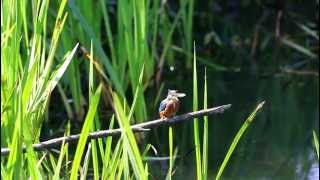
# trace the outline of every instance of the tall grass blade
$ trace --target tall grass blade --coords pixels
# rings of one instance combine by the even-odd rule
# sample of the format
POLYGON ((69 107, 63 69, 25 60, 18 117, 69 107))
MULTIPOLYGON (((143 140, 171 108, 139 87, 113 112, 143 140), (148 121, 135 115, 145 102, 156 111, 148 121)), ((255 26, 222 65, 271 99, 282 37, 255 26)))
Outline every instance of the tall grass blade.
POLYGON ((87 153, 86 151, 85 157, 84 159, 82 168, 80 170, 80 180, 84 180, 87 179, 87 175, 89 167, 90 158, 91 150, 91 143, 89 143, 87 149, 87 153))
POLYGON ((125 113, 124 109, 123 109, 119 98, 114 92, 113 96, 114 104, 118 121, 120 126, 123 130, 124 131, 122 135, 123 136, 124 146, 124 150, 127 151, 135 176, 138 179, 145 179, 148 177, 145 173, 143 164, 140 152, 139 151, 138 146, 133 133, 130 127, 129 120, 125 113))
MULTIPOLYGON (((95 180, 99 179, 99 169, 97 151, 97 140, 93 140, 95 139, 91 140, 91 150, 93 165, 94 174, 94 178, 95 180)), ((91 99, 95 85, 93 67, 93 58, 94 56, 93 51, 93 46, 91 41, 90 55, 90 59, 89 76, 89 101, 90 103, 91 99)), ((95 123, 92 123, 91 126, 91 131, 95 131, 96 130, 95 125, 95 123)), ((98 119, 98 114, 95 114, 95 121, 99 120, 98 119)))
POLYGON ((79 45, 78 43, 77 43, 73 50, 72 49, 71 53, 68 53, 65 60, 59 68, 54 72, 52 74, 48 84, 47 88, 46 88, 43 96, 44 96, 51 93, 58 83, 59 81, 62 77, 67 68, 71 61, 79 45))
POLYGON ((6 168, 7 168, 8 176, 8 177, 6 178, 11 179, 17 178, 23 173, 21 172, 23 164, 22 163, 23 156, 22 155, 22 151, 21 146, 22 148, 21 135, 21 120, 20 113, 19 113, 17 118, 15 127, 14 128, 12 140, 10 145, 9 146, 11 150, 11 151, 9 155, 6 168))
POLYGON ((105 175, 106 173, 105 177, 108 179, 114 179, 115 175, 116 175, 117 169, 119 166, 119 164, 122 160, 123 150, 122 152, 123 146, 123 136, 121 136, 121 137, 118 141, 112 155, 112 158, 110 160, 110 165, 107 169, 105 175))
MULTIPOLYGON (((188 53, 189 52, 192 50, 192 34, 193 18, 194 0, 189 0, 183 1, 185 0, 180 0, 181 8, 183 10, 182 17, 182 21, 184 40, 185 40, 183 43, 188 53), (186 5, 183 4, 186 3, 186 5)), ((187 56, 186 57, 187 62, 186 63, 188 68, 190 68, 192 64, 191 57, 187 56)))
MULTIPOLYGON (((63 141, 60 151, 60 152, 57 165, 55 169, 54 170, 54 174, 52 179, 55 180, 61 179, 59 177, 59 176, 61 172, 61 169, 64 157, 65 157, 68 147, 68 144, 67 144, 63 141)), ((69 135, 70 131, 70 122, 67 127, 69 127, 66 129, 65 136, 69 135)))
POLYGON ((77 179, 78 170, 79 168, 82 157, 86 143, 88 135, 96 113, 100 98, 101 90, 102 86, 101 83, 92 97, 87 115, 83 126, 75 155, 71 171, 70 179, 77 179))
POLYGON ((264 100, 263 102, 259 103, 252 113, 249 116, 245 121, 238 132, 237 133, 231 144, 223 161, 223 162, 220 167, 218 173, 216 177, 216 180, 219 180, 230 158, 232 154, 235 149, 237 144, 246 130, 247 128, 251 123, 255 117, 257 113, 263 106, 265 102, 264 100))
POLYGON ((122 88, 121 87, 120 81, 119 81, 117 73, 114 69, 108 57, 105 53, 100 42, 99 41, 91 27, 89 25, 81 14, 81 13, 78 8, 74 2, 75 1, 68 1, 68 6, 70 7, 71 11, 75 17, 79 22, 81 26, 86 34, 87 35, 92 38, 92 40, 93 44, 97 51, 97 55, 100 57, 101 61, 106 69, 114 86, 116 89, 121 95, 122 96, 124 96, 124 92, 122 88))
POLYGON ((169 165, 169 173, 168 171, 169 180, 173 179, 172 178, 173 162, 173 130, 171 126, 169 128, 169 158, 170 156, 169 165))
MULTIPOLYGON (((125 111, 121 104, 119 97, 114 93, 113 96, 115 107, 117 117, 120 127, 124 129, 124 133, 122 134, 123 138, 124 146, 124 154, 128 153, 129 159, 133 168, 133 170, 137 179, 146 179, 147 177, 142 160, 142 158, 138 148, 136 140, 130 126, 130 119, 132 118, 134 110, 138 97, 139 91, 143 90, 142 89, 140 85, 136 90, 133 102, 128 116, 125 115, 125 111)), ((140 71, 139 81, 140 83, 142 82, 143 72, 144 67, 143 65, 141 73, 140 71)))
MULTIPOLYGON (((208 122, 208 116, 204 116, 203 135, 203 143, 202 166, 202 179, 207 179, 208 165, 208 129, 209 131, 208 122)), ((205 68, 204 85, 204 105, 203 109, 207 109, 207 79, 206 70, 205 68)))
MULTIPOLYGON (((194 126, 194 139, 196 158, 196 165, 197 179, 200 180, 202 176, 201 165, 201 150, 200 146, 199 129, 199 125, 198 118, 195 118, 193 122, 194 126)), ((194 44, 194 48, 193 67, 193 111, 197 111, 198 109, 198 87, 197 70, 196 55, 195 46, 195 42, 194 44)))
POLYGON ((315 131, 313 129, 313 138, 314 142, 313 140, 315 148, 318 159, 319 161, 319 144, 318 137, 315 131))

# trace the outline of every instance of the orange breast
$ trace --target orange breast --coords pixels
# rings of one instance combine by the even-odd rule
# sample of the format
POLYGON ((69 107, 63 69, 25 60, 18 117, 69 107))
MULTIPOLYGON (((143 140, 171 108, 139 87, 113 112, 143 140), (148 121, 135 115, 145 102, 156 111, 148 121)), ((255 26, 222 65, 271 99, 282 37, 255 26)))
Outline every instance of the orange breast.
POLYGON ((173 117, 175 115, 179 108, 179 102, 177 101, 170 100, 167 105, 164 111, 162 112, 160 112, 160 114, 161 118, 166 117, 166 118, 173 117))

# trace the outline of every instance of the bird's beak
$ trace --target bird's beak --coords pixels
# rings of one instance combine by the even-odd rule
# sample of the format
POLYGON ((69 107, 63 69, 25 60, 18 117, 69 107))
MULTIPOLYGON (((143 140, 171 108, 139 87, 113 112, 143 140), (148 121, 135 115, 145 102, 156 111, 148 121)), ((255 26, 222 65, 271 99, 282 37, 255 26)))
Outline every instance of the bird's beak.
POLYGON ((184 93, 176 93, 174 94, 178 97, 185 97, 187 95, 184 93))

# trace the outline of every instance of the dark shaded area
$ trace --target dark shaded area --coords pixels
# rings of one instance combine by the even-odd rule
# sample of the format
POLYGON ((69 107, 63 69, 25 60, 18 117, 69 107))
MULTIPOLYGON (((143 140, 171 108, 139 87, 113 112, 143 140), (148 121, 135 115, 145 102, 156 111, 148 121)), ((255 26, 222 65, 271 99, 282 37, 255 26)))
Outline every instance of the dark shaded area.
MULTIPOLYGON (((233 103, 232 111, 224 114, 218 117, 208 117, 213 121, 209 121, 209 177, 213 177, 217 172, 230 145, 232 140, 246 118, 259 102, 265 99, 266 103, 263 108, 245 134, 238 145, 224 174, 223 177, 234 179, 244 179, 251 178, 258 179, 262 178, 291 179, 307 179, 311 172, 318 168, 317 160, 313 143, 312 130, 319 131, 319 95, 318 78, 312 77, 305 77, 286 75, 277 77, 261 78, 254 78, 252 75, 243 73, 211 73, 208 76, 208 105, 212 106, 224 103, 233 103)), ((193 150, 193 123, 188 123, 183 126, 175 127, 174 142, 178 144, 180 155, 184 155, 193 150)), ((195 165, 194 152, 183 157, 178 163, 177 177, 190 179, 194 179, 195 175, 193 169, 195 165), (186 176, 187 172, 192 173, 186 176)), ((192 93, 188 87, 192 87, 192 78, 185 79, 183 89, 190 96, 185 98, 183 102, 184 106, 182 111, 187 111, 193 108, 188 105, 192 104, 192 93)), ((168 146, 167 141, 160 142, 159 149, 164 149, 162 156, 168 153, 168 146)), ((160 139, 168 139, 168 134, 167 129, 158 130, 160 139)), ((149 140, 154 141, 155 137, 151 136, 149 140)), ((199 77, 203 76, 203 72, 199 72, 199 77)), ((203 92, 203 88, 200 87, 199 92, 203 92)), ((202 127, 202 120, 199 126, 202 127)), ((314 175, 318 175, 318 170, 314 175)))
MULTIPOLYGON (((317 179, 319 175, 319 167, 313 144, 312 129, 319 133, 319 100, 318 57, 313 58, 282 43, 281 38, 288 38, 314 53, 318 56, 319 41, 307 34, 296 25, 298 24, 310 25, 311 29, 317 32, 318 12, 316 1, 303 2, 299 1, 230 1, 197 1, 194 15, 194 37, 196 44, 197 55, 206 60, 198 60, 199 95, 203 95, 204 69, 206 65, 208 77, 208 107, 226 103, 233 104, 232 112, 227 113, 220 117, 210 117, 209 129, 209 178, 214 178, 235 135, 246 118, 258 103, 265 99, 266 104, 238 145, 224 173, 222 178, 233 179, 261 179, 265 178, 278 179, 317 179), (305 71, 316 72, 311 74, 288 73, 282 68, 291 68, 297 71, 305 71), (213 63, 227 67, 228 71, 222 72, 209 65, 213 63), (279 12, 283 13, 279 21, 279 12)), ((179 149, 180 158, 177 159, 177 169, 175 179, 195 179, 195 161, 193 143, 193 124, 189 123, 175 128, 174 141, 179 149)), ((177 89, 188 94, 183 100, 182 112, 192 110, 192 71, 181 71, 182 66, 179 62, 184 61, 182 56, 175 65, 174 71, 170 71, 170 66, 165 67, 163 79, 165 83, 165 89, 177 89)), ((168 136, 168 129, 161 129, 149 137, 149 140, 158 145, 161 157, 169 155, 168 136)), ((154 174, 164 178, 169 164, 165 162, 152 163, 155 170, 154 174)), ((203 97, 200 96, 200 107, 203 97)))

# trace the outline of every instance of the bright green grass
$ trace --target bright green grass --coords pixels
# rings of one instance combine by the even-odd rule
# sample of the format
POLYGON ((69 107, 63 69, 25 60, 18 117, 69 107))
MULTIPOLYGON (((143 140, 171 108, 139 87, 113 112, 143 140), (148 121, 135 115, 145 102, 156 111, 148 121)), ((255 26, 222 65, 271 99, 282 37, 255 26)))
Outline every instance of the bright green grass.
POLYGON ((170 159, 169 164, 169 169, 168 174, 169 180, 173 179, 172 178, 173 162, 173 128, 171 127, 169 127, 169 155, 170 159))
POLYGON ((49 1, 3 1, 1 16, 2 20, 1 31, 4 38, 1 42, 1 99, 1 130, 3 131, 1 135, 1 146, 8 146, 11 150, 9 156, 1 159, 2 169, 7 173, 1 174, 4 179, 10 179, 31 177, 33 179, 39 179, 45 170, 45 166, 38 166, 43 162, 33 150, 32 143, 39 141, 40 131, 43 121, 43 117, 46 112, 51 93, 56 86, 66 70, 72 59, 77 49, 77 44, 71 52, 64 53, 60 64, 55 65, 54 58, 58 44, 59 39, 67 17, 67 15, 64 10, 67 1, 61 1, 56 17, 49 42, 45 37, 47 33, 47 14, 49 5, 49 1), (28 3, 32 3, 33 13, 37 14, 30 17, 27 16, 28 3), (28 29, 29 21, 33 22, 33 32, 29 34, 28 29), (21 153, 22 145, 26 145, 27 149, 26 154, 21 153), (24 35, 22 39, 20 35, 24 35))
MULTIPOLYGON (((209 129, 208 124, 208 116, 204 116, 203 131, 203 144, 202 161, 202 179, 207 179, 208 169, 208 141, 209 143, 208 134, 209 129)), ((204 108, 202 109, 207 109, 207 77, 206 70, 205 68, 204 85, 204 108)))
MULTIPOLYGON (((182 15, 183 37, 184 35, 183 41, 184 39, 183 43, 182 43, 187 52, 191 52, 192 50, 192 44, 193 38, 192 40, 193 24, 193 14, 194 4, 194 0, 190 0, 184 1, 185 0, 180 0, 180 4, 182 8, 182 15)), ((186 63, 188 68, 191 68, 192 64, 192 59, 190 56, 186 56, 186 63)))
POLYGON ((89 109, 83 126, 78 144, 76 149, 75 158, 73 161, 70 179, 77 179, 78 171, 80 164, 83 152, 87 141, 87 137, 89 133, 92 126, 96 111, 99 103, 101 93, 101 89, 102 87, 100 84, 98 88, 96 91, 93 95, 91 99, 89 109))
POLYGON ((249 116, 245 121, 237 133, 231 144, 223 161, 220 167, 216 177, 217 180, 220 179, 223 172, 228 163, 230 158, 236 147, 243 134, 244 134, 246 130, 252 122, 254 119, 259 110, 262 108, 265 102, 264 100, 263 102, 259 103, 252 113, 249 116))
MULTIPOLYGON (((195 148, 196 166, 196 171, 197 176, 196 176, 198 180, 202 179, 201 160, 201 153, 199 129, 199 125, 198 118, 195 118, 193 122, 194 132, 194 142, 195 148)), ((193 111, 197 111, 198 109, 198 86, 197 69, 196 58, 195 45, 194 43, 194 47, 193 72, 193 111)))
POLYGON ((313 140, 316 152, 318 158, 319 160, 319 144, 318 137, 315 131, 313 131, 313 140))

